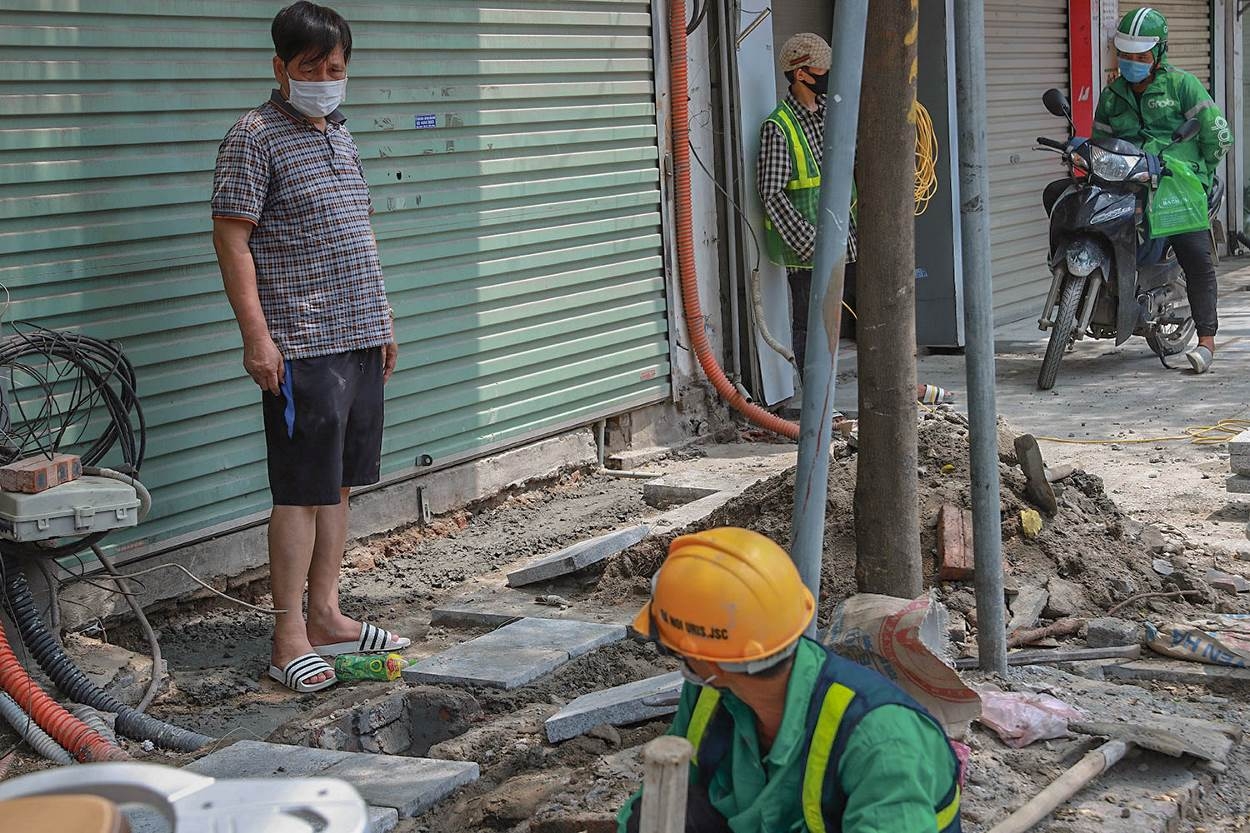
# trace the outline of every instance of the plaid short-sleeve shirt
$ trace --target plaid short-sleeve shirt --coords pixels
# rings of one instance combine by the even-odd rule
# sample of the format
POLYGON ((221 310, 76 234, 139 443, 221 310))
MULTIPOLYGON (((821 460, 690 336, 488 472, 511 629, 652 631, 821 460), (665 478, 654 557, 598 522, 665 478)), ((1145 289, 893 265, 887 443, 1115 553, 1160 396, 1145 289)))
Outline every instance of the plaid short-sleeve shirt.
POLYGON ((240 218, 255 224, 249 244, 256 268, 259 299, 272 337, 286 359, 307 358, 379 346, 391 340, 390 314, 377 248, 370 224, 372 206, 358 150, 338 110, 328 116, 324 134, 290 106, 276 89, 268 102, 244 115, 227 133, 217 156, 211 205, 213 218, 240 218))

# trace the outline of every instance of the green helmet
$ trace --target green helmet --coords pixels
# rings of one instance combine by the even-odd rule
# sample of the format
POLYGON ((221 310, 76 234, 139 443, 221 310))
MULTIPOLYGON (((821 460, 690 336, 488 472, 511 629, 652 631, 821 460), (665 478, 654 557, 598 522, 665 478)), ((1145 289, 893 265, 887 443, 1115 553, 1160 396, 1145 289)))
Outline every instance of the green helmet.
POLYGON ((1156 62, 1160 61, 1167 49, 1168 23, 1163 14, 1149 7, 1142 7, 1125 14, 1118 25, 1114 41, 1116 49, 1126 54, 1138 54, 1150 52, 1156 62))

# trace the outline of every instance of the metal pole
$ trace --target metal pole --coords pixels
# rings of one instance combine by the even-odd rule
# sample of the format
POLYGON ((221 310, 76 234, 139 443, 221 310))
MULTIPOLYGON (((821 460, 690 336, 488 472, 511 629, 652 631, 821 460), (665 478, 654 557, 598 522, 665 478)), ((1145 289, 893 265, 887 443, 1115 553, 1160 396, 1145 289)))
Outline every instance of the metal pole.
POLYGON ((957 0, 955 16, 959 147, 965 328, 967 333, 966 376, 969 403, 978 653, 981 669, 1007 673, 1006 627, 1001 539, 1000 488, 995 395, 995 370, 989 216, 989 178, 987 162, 984 0, 957 0))
MULTIPOLYGON (((829 453, 846 252, 868 7, 868 0, 841 0, 835 7, 830 41, 833 53, 824 130, 821 191, 810 297, 791 553, 805 584, 819 600, 828 481, 829 453)), ((808 630, 809 636, 815 633, 815 619, 808 630)))
MULTIPOLYGON (((712 46, 719 54, 719 81, 721 112, 721 137, 720 153, 725 174, 725 187, 721 190, 725 203, 727 245, 726 252, 729 279, 732 380, 738 386, 743 386, 742 371, 740 315, 740 290, 742 282, 738 243, 738 218, 733 205, 735 201, 730 195, 738 178, 738 156, 735 149, 738 141, 733 130, 732 110, 734 106, 733 85, 730 79, 731 69, 730 53, 736 51, 733 42, 731 23, 734 19, 733 12, 734 2, 726 12, 717 5, 712 6, 718 25, 717 39, 719 43, 712 46)), ((712 161, 712 174, 715 175, 715 161, 712 161)))

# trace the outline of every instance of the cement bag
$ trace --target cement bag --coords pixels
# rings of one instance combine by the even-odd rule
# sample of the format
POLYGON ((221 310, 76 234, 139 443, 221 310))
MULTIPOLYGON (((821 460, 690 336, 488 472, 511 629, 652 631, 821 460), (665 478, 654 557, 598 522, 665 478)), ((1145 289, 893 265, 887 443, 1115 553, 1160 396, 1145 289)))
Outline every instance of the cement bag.
POLYGON ((1145 623, 1147 646, 1155 652, 1167 657, 1234 668, 1245 668, 1250 661, 1250 615, 1212 615, 1182 623, 1158 625, 1149 622, 1145 623))
POLYGON ((943 726, 950 738, 964 737, 972 720, 981 714, 981 703, 976 691, 964 684, 950 662, 948 632, 949 612, 929 594, 911 601, 882 595, 860 594, 847 599, 836 608, 824 642, 839 654, 857 663, 877 670, 921 703, 943 726))
POLYGON ((1147 214, 1152 239, 1208 229, 1209 225, 1206 194, 1201 182, 1190 166, 1186 162, 1169 160, 1168 173, 1160 179, 1159 185, 1151 198, 1147 214))

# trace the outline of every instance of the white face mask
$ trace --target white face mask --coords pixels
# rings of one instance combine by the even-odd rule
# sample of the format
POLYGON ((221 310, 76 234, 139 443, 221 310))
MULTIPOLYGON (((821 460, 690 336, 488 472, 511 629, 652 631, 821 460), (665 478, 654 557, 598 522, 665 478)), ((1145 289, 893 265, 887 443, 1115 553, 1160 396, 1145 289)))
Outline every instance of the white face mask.
POLYGON ((289 103, 298 111, 311 118, 322 118, 334 112, 345 99, 347 79, 322 82, 302 81, 289 77, 289 103))
POLYGON ((680 671, 684 680, 696 686, 711 686, 713 680, 717 679, 717 675, 713 674, 705 679, 697 676, 687 663, 682 661, 680 671))

